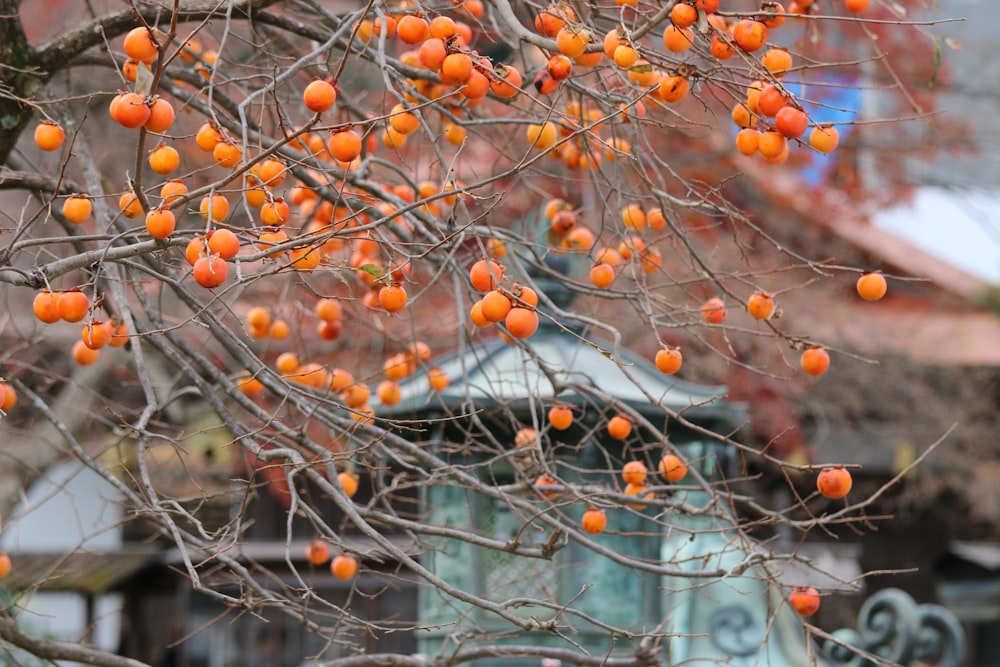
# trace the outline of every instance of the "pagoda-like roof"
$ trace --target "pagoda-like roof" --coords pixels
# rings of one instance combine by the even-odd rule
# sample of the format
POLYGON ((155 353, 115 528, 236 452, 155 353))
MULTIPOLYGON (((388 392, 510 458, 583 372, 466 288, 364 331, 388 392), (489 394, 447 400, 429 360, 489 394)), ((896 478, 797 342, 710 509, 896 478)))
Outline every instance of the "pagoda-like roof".
POLYGON ((733 430, 744 422, 744 407, 726 402, 727 387, 695 384, 657 371, 652 361, 625 349, 602 343, 568 327, 545 321, 525 345, 509 343, 498 337, 471 344, 429 364, 438 367, 448 378, 449 386, 440 392, 429 392, 425 378, 419 374, 402 383, 402 400, 396 406, 379 408, 379 415, 391 417, 451 411, 472 405, 482 408, 501 405, 509 406, 528 401, 580 403, 599 392, 625 404, 645 415, 682 413, 686 419, 698 421, 725 421, 733 430))

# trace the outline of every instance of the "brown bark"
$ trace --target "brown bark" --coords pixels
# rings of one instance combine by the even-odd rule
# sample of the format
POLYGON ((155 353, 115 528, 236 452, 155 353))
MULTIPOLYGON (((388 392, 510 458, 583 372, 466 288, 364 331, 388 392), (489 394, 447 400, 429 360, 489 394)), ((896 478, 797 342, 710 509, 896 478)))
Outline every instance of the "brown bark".
POLYGON ((0 0, 0 164, 5 163, 19 136, 32 117, 32 108, 23 102, 44 79, 37 70, 35 59, 22 26, 19 10, 20 0, 0 0))

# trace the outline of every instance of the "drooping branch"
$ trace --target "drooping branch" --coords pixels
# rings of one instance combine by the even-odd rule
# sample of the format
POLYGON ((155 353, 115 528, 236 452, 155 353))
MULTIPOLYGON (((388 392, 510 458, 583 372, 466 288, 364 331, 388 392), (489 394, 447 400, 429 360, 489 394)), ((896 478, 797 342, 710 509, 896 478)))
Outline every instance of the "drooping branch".
POLYGON ((605 655, 589 655, 575 650, 531 645, 511 646, 496 645, 479 647, 461 650, 440 661, 424 655, 410 655, 383 653, 351 656, 335 660, 316 663, 316 667, 432 667, 436 665, 453 666, 488 658, 519 658, 552 659, 586 667, 644 667, 658 663, 659 650, 638 649, 633 656, 612 658, 605 655))
POLYGON ((81 643, 35 637, 25 634, 18 626, 15 620, 10 618, 0 618, 0 638, 38 657, 53 661, 62 660, 77 662, 102 667, 149 667, 146 663, 104 651, 81 643))

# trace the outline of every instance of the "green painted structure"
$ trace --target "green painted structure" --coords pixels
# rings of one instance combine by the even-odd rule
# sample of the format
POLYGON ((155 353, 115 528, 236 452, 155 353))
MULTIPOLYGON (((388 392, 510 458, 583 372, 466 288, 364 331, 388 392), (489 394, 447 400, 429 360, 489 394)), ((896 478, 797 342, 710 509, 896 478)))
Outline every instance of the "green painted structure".
MULTIPOLYGON (((762 553, 762 547, 735 531, 727 509, 694 485, 677 489, 673 498, 693 511, 663 516, 659 532, 650 531, 649 517, 624 507, 606 510, 615 533, 598 535, 597 542, 613 553, 628 554, 649 563, 696 570, 719 568, 731 573, 721 578, 699 579, 635 570, 568 539, 549 560, 520 557, 450 539, 430 540, 422 558, 426 566, 451 585, 498 602, 526 600, 512 607, 517 614, 544 622, 572 602, 574 613, 559 616, 566 629, 563 633, 536 631, 529 638, 505 621, 425 586, 420 591, 420 624, 432 630, 417 632, 420 653, 435 656, 480 645, 531 645, 585 650, 594 656, 634 656, 640 637, 652 631, 659 664, 692 667, 725 665, 772 667, 870 664, 831 643, 824 648, 808 643, 801 622, 784 599, 788 592, 775 583, 778 575, 761 562, 746 566, 748 554, 762 553), (635 636, 610 634, 606 625, 634 632, 635 636), (543 606, 526 602, 539 597, 552 602, 543 606)), ((640 449, 640 454, 657 460, 665 439, 681 450, 706 479, 719 478, 730 465, 730 449, 699 432, 734 433, 746 423, 745 407, 725 401, 725 388, 697 385, 657 373, 646 360, 622 349, 600 347, 571 328, 545 321, 526 347, 494 339, 474 344, 432 364, 441 368, 452 382, 442 393, 429 392, 422 376, 405 382, 401 404, 378 410, 383 417, 415 419, 425 424, 439 456, 473 471, 500 486, 523 483, 525 466, 545 466, 560 479, 576 484, 609 484, 606 471, 637 455, 634 444, 628 452, 597 428, 615 408, 596 401, 595 388, 634 409, 663 434, 640 449), (581 416, 568 431, 551 436, 549 456, 498 453, 485 464, 483 454, 466 454, 470 437, 511 444, 520 425, 540 425, 552 400, 577 406, 581 416), (664 407, 683 414, 694 428, 667 419, 664 407)), ((962 632, 942 608, 934 608, 929 625, 920 614, 901 611, 906 600, 895 594, 875 600, 859 631, 843 631, 837 636, 874 654, 910 659, 939 655, 926 663, 950 667, 961 664, 962 632)), ((551 530, 523 511, 455 485, 429 484, 422 499, 431 522, 502 538, 518 535, 523 543, 541 546, 554 540, 551 530)), ((479 667, 535 667, 538 658, 503 657, 477 660, 479 667)), ((587 503, 537 500, 577 521, 587 503)))

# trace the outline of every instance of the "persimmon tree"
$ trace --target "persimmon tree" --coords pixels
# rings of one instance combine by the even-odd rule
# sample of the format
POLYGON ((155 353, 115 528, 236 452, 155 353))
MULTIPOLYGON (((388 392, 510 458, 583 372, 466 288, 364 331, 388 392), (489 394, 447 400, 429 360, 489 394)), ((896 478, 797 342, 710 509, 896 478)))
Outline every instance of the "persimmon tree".
MULTIPOLYGON (((93 13, 46 41, 31 43, 22 26, 18 0, 0 0, 0 183, 5 198, 0 279, 4 284, 3 429, 26 444, 8 454, 23 466, 5 478, 4 517, 12 510, 16 487, 60 457, 75 457, 116 485, 125 506, 183 554, 180 568, 196 590, 239 610, 274 606, 330 642, 344 623, 383 627, 321 600, 302 577, 294 587, 249 567, 229 550, 243 539, 253 517, 239 513, 251 497, 276 495, 289 516, 303 517, 312 528, 283 538, 309 541, 308 562, 350 582, 374 555, 349 552, 348 533, 371 540, 390 576, 412 577, 453 603, 471 606, 519 629, 563 633, 572 623, 575 601, 537 595, 529 604, 561 611, 545 622, 513 612, 518 604, 453 586, 424 564, 419 553, 442 536, 519 559, 548 560, 569 541, 640 572, 718 580, 722 572, 610 552, 600 536, 621 531, 609 510, 627 506, 641 536, 659 536, 693 508, 667 491, 684 484, 711 497, 711 509, 742 536, 740 511, 752 511, 755 530, 785 526, 799 533, 860 519, 866 498, 828 505, 850 491, 850 461, 791 464, 736 432, 712 433, 665 406, 663 418, 695 429, 747 460, 799 477, 802 492, 791 508, 771 508, 693 465, 654 425, 596 385, 587 396, 603 410, 587 438, 609 448, 594 483, 561 478, 555 465, 557 435, 581 419, 583 408, 539 397, 532 423, 468 421, 474 400, 440 421, 475 425, 462 442, 444 441, 446 430, 391 413, 406 383, 425 377, 428 396, 464 381, 434 367, 438 355, 500 336, 529 356, 538 327, 551 321, 616 360, 623 340, 649 349, 648 366, 668 378, 717 359, 783 378, 821 375, 841 358, 825 350, 821 332, 788 331, 779 316, 782 294, 806 292, 832 276, 864 270, 791 249, 772 232, 776 211, 741 208, 742 194, 835 159, 852 128, 927 112, 886 43, 934 58, 933 21, 917 21, 891 2, 848 0, 782 3, 729 0, 540 3, 517 0, 359 4, 266 0, 136 2, 93 13), (153 459, 186 461, 198 430, 177 406, 193 404, 209 411, 226 435, 228 460, 244 462, 232 521, 211 530, 198 512, 211 493, 182 499, 156 475, 153 459), (401 508, 393 499, 439 484, 506 506, 553 537, 544 547, 455 528, 425 506, 401 508), (883 116, 827 122, 831 90, 878 91, 883 116), (731 341, 750 337, 774 343, 784 352, 774 366, 735 358, 731 341), (208 562, 240 582, 236 593, 199 576, 208 562), (510 461, 511 478, 500 485, 485 472, 499 460, 510 461), (478 463, 460 467, 439 451, 459 446, 478 463), (333 526, 318 508, 317 495, 331 501, 344 520, 333 526), (407 548, 382 537, 389 531, 409 537, 407 548), (352 501, 360 481, 371 500, 352 501)), ((137 664, 92 648, 28 638, 5 609, 0 637, 45 658, 105 664, 137 664)), ((543 644, 462 652, 458 633, 452 663, 505 653, 599 665, 603 657, 543 644)), ((669 638, 660 628, 639 631, 602 625, 609 636, 639 636, 641 648, 616 665, 644 665, 669 638)), ((884 281, 863 277, 866 300, 884 294, 884 281)), ((424 664, 422 657, 398 655, 394 664, 424 664)))

